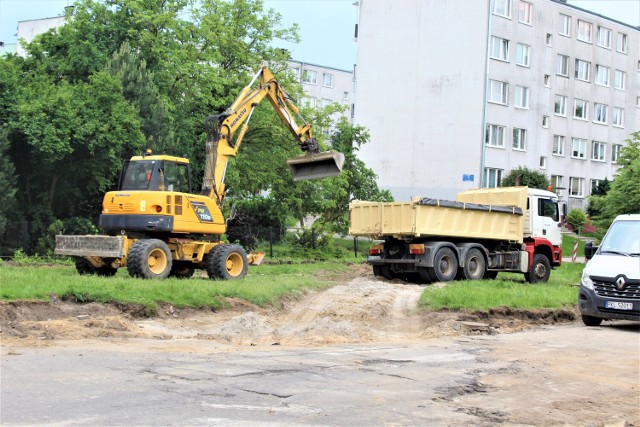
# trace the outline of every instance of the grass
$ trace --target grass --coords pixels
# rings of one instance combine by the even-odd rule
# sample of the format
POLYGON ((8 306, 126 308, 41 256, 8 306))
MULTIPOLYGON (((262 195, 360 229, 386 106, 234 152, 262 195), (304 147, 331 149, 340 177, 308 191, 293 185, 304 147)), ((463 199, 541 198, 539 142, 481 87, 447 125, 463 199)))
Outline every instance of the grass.
POLYGON ((497 307, 509 307, 517 309, 554 309, 575 306, 577 299, 577 287, 584 264, 580 263, 566 263, 552 272, 548 283, 531 284, 525 281, 522 274, 500 273, 496 280, 469 281, 452 282, 441 288, 433 287, 427 287, 421 297, 418 305, 426 309, 436 310, 440 309, 485 311, 497 307))
POLYGON ((328 262, 309 264, 264 265, 250 268, 249 274, 244 279, 228 281, 215 281, 195 276, 190 279, 182 280, 173 278, 162 280, 148 280, 131 278, 123 268, 114 277, 80 276, 72 266, 13 266, 0 263, 0 300, 36 300, 49 301, 53 296, 80 302, 114 302, 143 304, 149 314, 154 313, 159 302, 169 303, 177 307, 210 308, 223 308, 226 304, 224 298, 238 298, 260 306, 278 306, 284 297, 299 294, 308 289, 315 289, 329 286, 332 282, 332 272, 338 274, 348 268, 345 263, 328 262))

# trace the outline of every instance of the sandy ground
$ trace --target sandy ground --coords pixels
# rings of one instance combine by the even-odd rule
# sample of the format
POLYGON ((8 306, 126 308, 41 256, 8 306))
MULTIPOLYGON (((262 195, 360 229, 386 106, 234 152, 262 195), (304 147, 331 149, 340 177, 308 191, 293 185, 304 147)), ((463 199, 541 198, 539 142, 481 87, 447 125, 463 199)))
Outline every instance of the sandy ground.
POLYGON ((367 266, 353 266, 337 285, 322 291, 311 292, 298 299, 287 301, 281 309, 256 307, 240 300, 228 300, 234 309, 220 311, 180 309, 167 305, 161 306, 155 318, 145 318, 143 308, 135 305, 108 305, 97 303, 77 304, 56 300, 50 303, 20 301, 16 302, 0 302, 0 334, 4 345, 31 346, 54 345, 56 340, 76 340, 100 338, 140 338, 164 340, 179 339, 211 340, 228 345, 267 345, 314 346, 334 344, 386 342, 472 334, 489 334, 519 331, 540 325, 575 321, 576 313, 568 310, 520 311, 504 308, 485 313, 439 311, 435 312, 417 311, 416 306, 424 287, 396 280, 389 282, 374 277, 367 266))

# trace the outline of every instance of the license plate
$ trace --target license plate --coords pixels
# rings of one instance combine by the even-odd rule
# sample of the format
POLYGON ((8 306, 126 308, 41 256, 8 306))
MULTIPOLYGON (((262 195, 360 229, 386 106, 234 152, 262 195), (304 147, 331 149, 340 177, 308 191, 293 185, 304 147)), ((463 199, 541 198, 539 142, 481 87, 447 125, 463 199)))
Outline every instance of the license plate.
POLYGON ((611 309, 626 310, 632 310, 633 308, 633 303, 629 302, 607 301, 605 301, 605 308, 611 309))

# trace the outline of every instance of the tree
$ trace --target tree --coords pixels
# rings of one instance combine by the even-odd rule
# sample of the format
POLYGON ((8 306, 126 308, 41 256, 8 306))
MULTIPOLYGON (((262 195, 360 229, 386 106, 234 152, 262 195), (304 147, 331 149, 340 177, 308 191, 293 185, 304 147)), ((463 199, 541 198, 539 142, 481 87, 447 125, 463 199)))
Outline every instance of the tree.
POLYGON ((524 166, 520 166, 512 170, 501 180, 501 186, 505 187, 508 186, 526 186, 530 188, 534 188, 547 190, 550 182, 544 173, 532 170, 524 166))
POLYGON ((599 229, 606 230, 617 215, 623 214, 640 213, 640 131, 631 134, 620 151, 620 155, 617 162, 620 168, 616 174, 608 192, 603 196, 601 213, 594 219, 599 229))

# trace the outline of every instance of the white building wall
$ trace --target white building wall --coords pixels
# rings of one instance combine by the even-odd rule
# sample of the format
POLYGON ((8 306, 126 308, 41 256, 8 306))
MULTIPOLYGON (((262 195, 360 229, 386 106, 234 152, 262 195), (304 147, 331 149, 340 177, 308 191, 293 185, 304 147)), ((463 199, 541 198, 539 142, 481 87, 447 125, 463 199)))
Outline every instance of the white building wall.
POLYGON ((488 1, 482 0, 470 2, 465 0, 428 1, 406 0, 401 3, 383 0, 361 0, 358 34, 357 83, 355 122, 370 129, 370 142, 360 149, 360 158, 378 174, 380 187, 391 190, 397 201, 416 196, 450 197, 462 189, 477 187, 480 175, 483 123, 483 107, 485 76, 488 1))
POLYGON ((17 35, 18 39, 16 51, 19 56, 25 56, 26 52, 21 45, 20 40, 23 39, 29 44, 36 36, 54 28, 64 25, 66 17, 64 15, 59 17, 45 18, 33 20, 19 21, 18 24, 18 30, 17 35))
POLYGON ((585 207, 592 180, 613 179, 617 166, 611 159, 612 144, 619 144, 640 127, 640 62, 639 29, 553 0, 529 0, 533 12, 529 24, 519 20, 520 0, 511 0, 508 18, 490 12, 496 1, 436 0, 361 0, 360 5, 358 48, 356 122, 370 128, 371 142, 361 149, 361 157, 379 176, 379 186, 390 190, 398 201, 415 195, 450 198, 463 189, 486 185, 481 179, 484 168, 500 169, 504 175, 519 165, 562 177, 565 189, 558 192, 570 207, 585 207), (507 106, 484 101, 484 86, 487 79, 503 81, 510 85, 507 106), (509 54, 505 61, 490 58, 487 27, 490 34, 509 40, 509 54), (505 126, 506 136, 503 148, 484 145, 485 123, 505 126), (586 159, 571 158, 572 137, 587 139, 586 159), (590 62, 589 83, 575 79, 575 58, 590 62), (592 42, 586 43, 576 39, 578 19, 592 24, 592 42), (588 100, 588 119, 583 120, 572 118, 575 98, 588 100), (515 64, 518 42, 531 47, 529 66, 515 64), (610 67, 609 86, 595 85, 596 64, 610 67), (529 107, 515 107, 515 87, 529 87, 529 107), (513 149, 513 128, 527 130, 527 142, 524 150, 513 149), (606 161, 591 160, 592 141, 606 142, 606 161), (569 77, 556 75, 557 53, 569 56, 569 77), (593 123, 595 102, 609 106, 606 124, 593 123), (570 197, 568 189, 571 177, 583 178, 585 194, 570 197), (611 48, 597 46, 598 26, 611 29, 611 48), (563 116, 554 113, 555 94, 567 96, 567 114, 563 116), (564 156, 553 155, 553 135, 565 135, 564 156), (571 34, 567 37, 560 34, 561 13, 572 17, 571 34), (614 75, 616 68, 626 73, 626 90, 614 89, 614 75), (624 127, 613 126, 613 107, 624 107, 624 127), (619 33, 627 34, 627 53, 616 52, 616 40, 619 33), (463 181, 464 174, 474 174, 474 182, 463 181))

